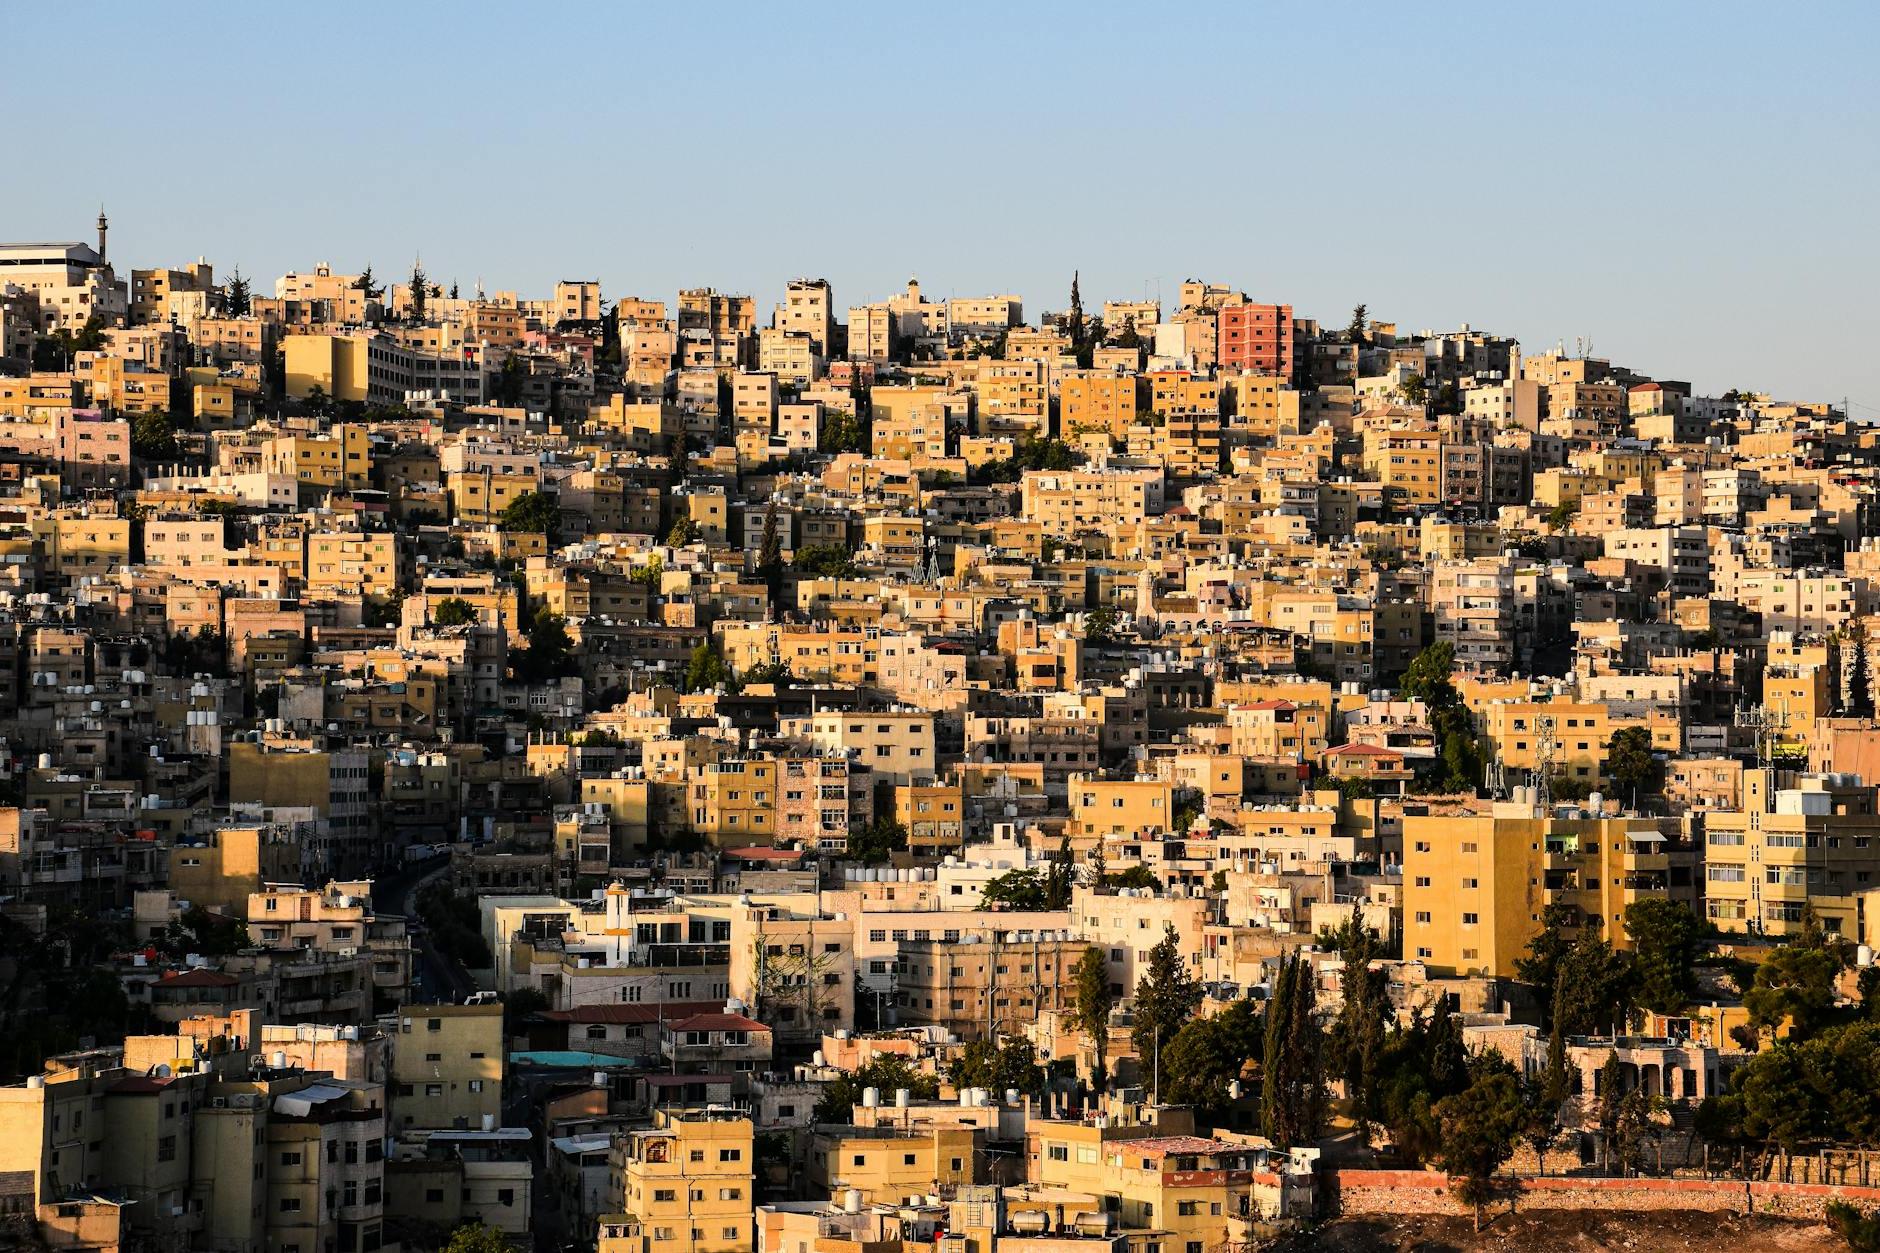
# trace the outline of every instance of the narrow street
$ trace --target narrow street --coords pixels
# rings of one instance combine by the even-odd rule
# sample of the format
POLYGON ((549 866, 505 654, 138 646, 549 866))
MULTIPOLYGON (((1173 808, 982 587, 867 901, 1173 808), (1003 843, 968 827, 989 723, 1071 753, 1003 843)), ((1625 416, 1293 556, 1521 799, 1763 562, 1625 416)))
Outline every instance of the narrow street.
POLYGON ((406 917, 413 951, 412 998, 414 1003, 459 1004, 479 988, 458 960, 437 950, 431 943, 417 907, 417 897, 423 888, 447 875, 450 863, 448 855, 412 864, 374 882, 372 893, 375 910, 406 917))

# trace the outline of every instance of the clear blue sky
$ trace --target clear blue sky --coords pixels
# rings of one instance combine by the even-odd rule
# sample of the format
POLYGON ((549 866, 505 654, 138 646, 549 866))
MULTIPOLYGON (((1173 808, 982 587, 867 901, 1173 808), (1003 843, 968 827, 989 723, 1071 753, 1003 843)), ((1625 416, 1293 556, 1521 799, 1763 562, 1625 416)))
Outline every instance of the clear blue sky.
POLYGON ((1590 335, 1595 353, 1715 392, 1737 385, 1880 406, 1875 304, 1880 184, 1880 4, 1284 4, 616 5, 75 3, 9 11, 0 100, 11 156, 43 175, 25 187, 0 174, 0 237, 87 237, 99 201, 107 203, 117 264, 177 264, 201 254, 258 280, 321 261, 395 278, 420 250, 432 278, 543 295, 557 277, 600 276, 607 293, 669 297, 684 284, 755 293, 763 317, 791 275, 828 276, 840 305, 888 295, 912 274, 934 295, 1019 291, 1030 314, 1064 305, 1073 268, 1089 305, 1204 276, 1339 324, 1358 301, 1406 328, 1473 326, 1518 335, 1530 352, 1590 335))

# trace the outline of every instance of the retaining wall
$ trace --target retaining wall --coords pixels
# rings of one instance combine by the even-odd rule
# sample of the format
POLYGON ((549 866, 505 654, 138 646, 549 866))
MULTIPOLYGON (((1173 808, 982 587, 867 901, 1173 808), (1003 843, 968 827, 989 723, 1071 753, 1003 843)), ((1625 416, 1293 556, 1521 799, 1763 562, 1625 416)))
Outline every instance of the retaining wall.
MULTIPOLYGON (((1880 1188, 1796 1183, 1644 1178, 1588 1178, 1551 1176, 1523 1178, 1513 1200, 1515 1208, 1596 1209, 1627 1211, 1682 1210, 1770 1214, 1820 1221, 1830 1200, 1842 1200, 1866 1210, 1880 1208, 1880 1188)), ((1472 1208, 1456 1200, 1449 1177, 1439 1172, 1356 1170, 1328 1171, 1334 1209, 1342 1215, 1469 1214, 1472 1208)), ((1508 1205, 1504 1198, 1490 1208, 1508 1205)))

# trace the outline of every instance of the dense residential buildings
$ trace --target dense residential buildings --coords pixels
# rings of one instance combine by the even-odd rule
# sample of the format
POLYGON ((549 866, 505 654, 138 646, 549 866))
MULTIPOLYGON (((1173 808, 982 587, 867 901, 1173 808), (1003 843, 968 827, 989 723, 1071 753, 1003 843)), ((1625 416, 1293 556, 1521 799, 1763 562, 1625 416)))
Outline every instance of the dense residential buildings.
POLYGON ((1200 277, 1173 300, 1073 300, 1029 324, 1019 295, 935 297, 917 281, 855 293, 803 277, 777 293, 621 295, 607 278, 565 278, 534 296, 310 266, 259 295, 209 261, 122 269, 98 240, 0 246, 0 909, 10 993, 0 1012, 0 1208, 57 1248, 343 1253, 442 1248, 464 1227, 518 1247, 693 1253, 935 1243, 946 1253, 1217 1253, 1314 1214, 1339 1171, 1437 1161, 1426 1126, 1364 1088, 1366 1071, 1454 1037, 1457 1084, 1554 1076, 1530 1139, 1643 1158, 1615 1127, 1698 1137, 1697 1104, 1869 998, 1880 927, 1880 730, 1874 723, 1880 437, 1835 404, 1726 392, 1473 328, 1416 332, 1366 315, 1318 320, 1200 277), (1330 1101, 1371 1137, 1320 1137, 1330 1101), (1374 1014, 1379 1054, 1352 1043, 1359 1014, 1374 1014))

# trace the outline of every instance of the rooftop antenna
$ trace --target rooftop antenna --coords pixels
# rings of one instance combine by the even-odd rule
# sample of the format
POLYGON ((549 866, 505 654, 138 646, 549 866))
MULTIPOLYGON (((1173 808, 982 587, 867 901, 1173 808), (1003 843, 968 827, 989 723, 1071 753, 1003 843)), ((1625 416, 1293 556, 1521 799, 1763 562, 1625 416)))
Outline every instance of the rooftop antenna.
POLYGON ((1536 719, 1538 773, 1537 788, 1539 804, 1543 812, 1552 812, 1552 782, 1554 754, 1557 744, 1554 718, 1550 715, 1542 715, 1536 719))

